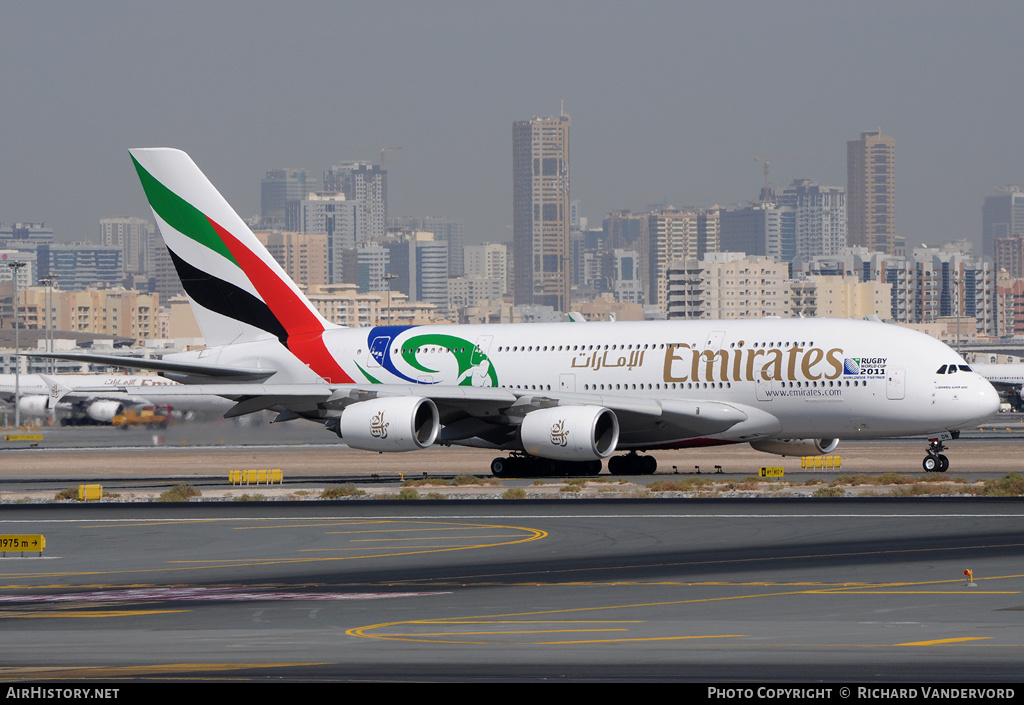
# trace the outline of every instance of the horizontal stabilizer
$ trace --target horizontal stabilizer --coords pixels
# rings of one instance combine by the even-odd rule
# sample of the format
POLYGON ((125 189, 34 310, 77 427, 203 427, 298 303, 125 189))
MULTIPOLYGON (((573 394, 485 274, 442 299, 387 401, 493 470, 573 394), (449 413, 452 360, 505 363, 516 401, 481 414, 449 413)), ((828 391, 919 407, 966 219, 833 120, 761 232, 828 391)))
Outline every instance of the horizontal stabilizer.
POLYGON ((271 369, 242 368, 155 359, 146 359, 88 353, 23 353, 23 356, 58 359, 107 365, 127 369, 140 369, 193 377, 198 377, 230 383, 235 382, 257 382, 267 379, 277 372, 271 369))

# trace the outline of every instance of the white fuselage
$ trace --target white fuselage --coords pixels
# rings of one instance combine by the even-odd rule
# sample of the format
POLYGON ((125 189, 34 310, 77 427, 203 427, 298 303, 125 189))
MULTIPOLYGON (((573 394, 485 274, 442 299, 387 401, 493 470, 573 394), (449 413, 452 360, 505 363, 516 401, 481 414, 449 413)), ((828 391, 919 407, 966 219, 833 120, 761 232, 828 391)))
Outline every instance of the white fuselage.
MULTIPOLYGON (((966 364, 951 348, 924 334, 896 326, 865 321, 818 319, 762 319, 727 321, 402 326, 327 330, 322 337, 327 350, 351 381, 360 385, 419 385, 427 397, 433 385, 498 387, 520 396, 549 396, 611 406, 618 400, 721 402, 742 409, 752 421, 706 440, 748 440, 752 437, 799 438, 865 438, 928 434, 975 425, 998 409, 998 401, 992 386, 978 374, 936 375, 941 365, 966 364)), ((213 355, 219 364, 262 365, 280 370, 268 383, 309 381, 309 369, 281 364, 290 354, 274 340, 256 346, 225 346, 213 355)), ((336 385, 350 380, 325 379, 336 385)))

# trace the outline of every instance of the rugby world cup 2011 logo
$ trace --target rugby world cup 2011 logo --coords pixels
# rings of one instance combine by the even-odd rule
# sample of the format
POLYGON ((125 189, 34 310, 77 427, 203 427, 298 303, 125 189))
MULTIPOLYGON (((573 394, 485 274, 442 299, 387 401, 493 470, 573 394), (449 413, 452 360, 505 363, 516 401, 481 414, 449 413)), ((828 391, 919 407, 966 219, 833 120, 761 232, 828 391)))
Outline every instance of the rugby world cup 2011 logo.
POLYGON ((860 367, 858 359, 846 358, 844 360, 844 366, 843 373, 846 375, 860 375, 860 367))
POLYGON ((553 446, 554 445, 562 447, 566 447, 568 443, 568 439, 569 431, 565 429, 566 420, 562 419, 553 424, 551 430, 551 436, 550 440, 553 446))
POLYGON ((381 411, 373 416, 370 423, 370 430, 371 436, 375 438, 387 439, 389 423, 384 421, 384 411, 381 411))

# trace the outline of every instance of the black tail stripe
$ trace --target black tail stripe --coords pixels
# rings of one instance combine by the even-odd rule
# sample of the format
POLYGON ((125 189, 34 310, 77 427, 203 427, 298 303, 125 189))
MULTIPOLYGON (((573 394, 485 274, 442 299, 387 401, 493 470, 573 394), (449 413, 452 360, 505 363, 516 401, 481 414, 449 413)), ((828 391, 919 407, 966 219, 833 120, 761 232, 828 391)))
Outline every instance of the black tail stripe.
POLYGON ((215 277, 195 267, 179 257, 168 248, 176 270, 187 295, 203 307, 222 315, 268 332, 278 338, 281 343, 286 345, 288 336, 286 329, 264 302, 242 289, 221 279, 215 277))

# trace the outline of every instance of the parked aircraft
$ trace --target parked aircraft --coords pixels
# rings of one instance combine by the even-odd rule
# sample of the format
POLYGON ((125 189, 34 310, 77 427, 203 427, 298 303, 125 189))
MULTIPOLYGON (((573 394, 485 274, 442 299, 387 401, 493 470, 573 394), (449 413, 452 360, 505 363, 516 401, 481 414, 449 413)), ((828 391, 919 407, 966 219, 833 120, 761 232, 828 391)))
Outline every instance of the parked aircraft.
POLYGON ((321 422, 353 448, 375 451, 413 451, 436 444, 486 447, 511 454, 491 461, 493 475, 598 473, 605 457, 613 474, 653 473, 657 462, 647 451, 740 442, 782 456, 833 452, 841 438, 929 436, 925 470, 946 470, 945 442, 998 410, 994 388, 942 342, 908 329, 866 321, 817 319, 705 320, 646 322, 337 327, 320 315, 186 154, 172 149, 132 149, 134 164, 209 348, 164 357, 162 374, 199 385, 188 391, 220 395, 236 401, 228 417, 273 408, 281 421, 303 417, 321 422), (953 365, 957 375, 936 372, 953 365))
POLYGON ((1015 363, 995 364, 975 364, 970 367, 984 377, 999 391, 1016 397, 1009 400, 1015 408, 1020 408, 1024 403, 1024 364, 1015 363))
MULTIPOLYGON (((140 408, 167 403, 184 412, 204 412, 223 413, 232 405, 223 399, 206 395, 197 395, 164 397, 162 391, 171 386, 181 386, 178 382, 155 375, 91 374, 64 374, 60 375, 20 374, 18 407, 23 418, 47 418, 56 410, 62 410, 61 425, 109 425, 115 416, 124 412, 126 408, 140 408), (111 392, 108 387, 117 387, 125 391, 111 392)), ((15 395, 15 374, 2 374, 0 378, 0 399, 13 404, 15 395)))

